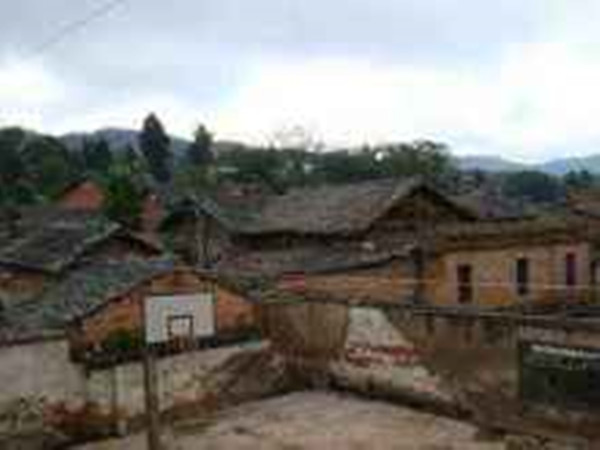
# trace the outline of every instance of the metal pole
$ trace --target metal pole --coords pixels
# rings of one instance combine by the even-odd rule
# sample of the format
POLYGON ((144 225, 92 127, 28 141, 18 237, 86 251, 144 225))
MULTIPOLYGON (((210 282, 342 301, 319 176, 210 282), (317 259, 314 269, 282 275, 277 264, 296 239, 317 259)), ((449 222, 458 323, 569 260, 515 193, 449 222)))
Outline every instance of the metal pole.
POLYGON ((145 398, 146 416, 147 438, 148 450, 162 450, 160 439, 160 428, 159 407, 157 383, 157 378, 156 363, 152 347, 148 343, 147 336, 145 298, 142 310, 142 320, 144 337, 143 354, 144 384, 145 398))

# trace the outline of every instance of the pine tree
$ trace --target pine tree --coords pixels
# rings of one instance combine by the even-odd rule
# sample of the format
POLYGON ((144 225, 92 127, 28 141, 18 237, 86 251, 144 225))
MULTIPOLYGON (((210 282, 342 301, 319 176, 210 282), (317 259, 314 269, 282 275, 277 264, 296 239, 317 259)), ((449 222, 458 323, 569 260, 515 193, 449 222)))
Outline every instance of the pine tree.
POLYGON ((140 149, 147 162, 149 171, 157 182, 164 184, 169 183, 171 179, 171 167, 172 159, 170 149, 170 140, 157 116, 152 113, 144 120, 143 128, 139 138, 139 143, 140 149))
POLYGON ((85 139, 83 145, 83 155, 86 169, 92 172, 103 174, 107 173, 113 163, 113 156, 109 144, 105 139, 101 138, 102 139, 95 140, 85 139))
POLYGON ((188 161, 195 167, 204 166, 210 164, 213 160, 212 148, 213 138, 212 134, 207 129, 204 125, 200 124, 194 134, 194 140, 188 147, 186 156, 188 161))

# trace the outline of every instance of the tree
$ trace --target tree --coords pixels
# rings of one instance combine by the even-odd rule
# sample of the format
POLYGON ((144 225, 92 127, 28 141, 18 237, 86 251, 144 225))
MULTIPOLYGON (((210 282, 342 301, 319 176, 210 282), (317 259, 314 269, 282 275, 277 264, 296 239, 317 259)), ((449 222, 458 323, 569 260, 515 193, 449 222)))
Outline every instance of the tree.
POLYGON ((212 151, 213 137, 204 125, 199 125, 194 134, 194 140, 188 147, 186 155, 188 162, 192 164, 195 167, 203 167, 211 163, 214 158, 212 151))
POLYGON ((267 186, 275 192, 285 192, 286 184, 282 178, 283 171, 283 152, 270 148, 252 148, 243 146, 239 146, 231 149, 219 156, 218 168, 221 178, 243 183, 260 183, 267 186))
POLYGON ((113 163, 113 155, 108 143, 105 139, 101 138, 96 140, 86 139, 83 143, 83 150, 82 150, 85 169, 91 172, 99 174, 106 174, 113 163))
POLYGON ((317 158, 314 169, 314 176, 317 182, 326 183, 347 183, 383 177, 380 165, 376 158, 376 154, 368 148, 364 148, 358 151, 341 150, 322 153, 317 158))
POLYGON ((146 160, 148 165, 148 169, 157 182, 165 184, 171 181, 171 174, 172 156, 170 150, 170 140, 157 116, 152 113, 144 120, 142 132, 139 137, 139 143, 140 149, 146 160))
POLYGON ((441 143, 425 140, 420 140, 410 143, 403 143, 375 148, 377 158, 381 165, 381 169, 385 175, 400 178, 418 176, 434 184, 446 187, 451 187, 457 177, 458 170, 455 166, 446 145, 441 143))
POLYGON ((564 197, 564 187, 560 179, 551 175, 538 171, 530 171, 522 171, 506 174, 502 184, 502 189, 505 195, 510 198, 537 203, 549 203, 559 201, 564 197))
POLYGON ((4 186, 15 182, 22 178, 26 175, 26 170, 21 157, 21 150, 27 138, 25 132, 18 128, 5 128, 0 131, 0 183, 4 186))
POLYGON ((592 187, 595 183, 595 176, 589 171, 585 169, 581 170, 572 170, 565 174, 563 178, 563 181, 567 188, 578 189, 588 189, 592 187))
POLYGON ((79 177, 78 169, 79 165, 76 157, 58 140, 54 138, 45 136, 36 136, 28 140, 23 146, 21 153, 21 159, 27 171, 27 178, 37 193, 47 200, 51 200, 63 191, 63 189, 79 177))
POLYGON ((136 228, 139 224, 140 217, 142 212, 145 191, 143 188, 127 170, 113 170, 105 177, 102 185, 105 197, 104 208, 104 212, 106 216, 130 228, 136 228))

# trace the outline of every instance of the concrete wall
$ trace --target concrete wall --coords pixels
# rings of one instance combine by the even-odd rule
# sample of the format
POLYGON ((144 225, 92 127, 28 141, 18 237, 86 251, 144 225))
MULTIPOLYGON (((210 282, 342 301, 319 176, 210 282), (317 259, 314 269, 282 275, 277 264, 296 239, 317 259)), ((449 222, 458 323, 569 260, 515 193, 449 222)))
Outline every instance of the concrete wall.
POLYGON ((310 302, 311 304, 274 304, 268 306, 270 320, 276 320, 285 333, 276 328, 268 328, 271 339, 293 343, 296 349, 278 346, 287 360, 319 374, 321 378, 348 389, 377 396, 406 399, 446 411, 469 413, 485 427, 525 431, 573 434, 600 439, 600 411, 581 411, 573 408, 524 403, 519 396, 519 342, 523 339, 534 339, 566 345, 600 348, 600 322, 560 318, 527 317, 514 315, 431 309, 418 309, 388 305, 384 307, 360 306, 351 304, 310 302), (337 319, 329 322, 326 333, 318 333, 318 322, 309 319, 331 316, 334 311, 337 319), (322 354, 306 351, 315 348, 327 348, 329 352, 322 354), (301 336, 311 336, 310 341, 301 336))
POLYGON ((22 398, 40 399, 48 402, 61 401, 75 402, 79 400, 85 390, 84 374, 82 369, 70 363, 68 344, 65 340, 49 340, 30 344, 7 347, 0 347, 0 405, 5 405, 22 398))
POLYGON ((82 369, 70 363, 68 344, 66 340, 49 340, 31 344, 0 348, 0 419, 0 446, 4 444, 1 437, 45 430, 49 407, 53 405, 68 404, 74 407, 80 407, 83 402, 85 390, 85 377, 82 369))
MULTIPOLYGON (((157 360, 157 372, 160 407, 163 411, 221 401, 228 403, 227 393, 245 384, 247 392, 238 392, 247 399, 267 395, 277 388, 277 379, 282 373, 276 360, 272 359, 265 343, 251 343, 186 353, 157 360), (257 387, 252 385, 257 381, 251 377, 260 369, 262 373, 262 380, 257 387)), ((101 406, 103 410, 117 412, 120 417, 133 418, 142 415, 145 407, 143 367, 139 362, 91 372, 86 381, 86 400, 101 406)), ((219 405, 211 404, 213 408, 219 405)))
POLYGON ((263 305, 262 319, 267 322, 263 328, 292 369, 299 369, 310 381, 323 382, 331 381, 338 386, 370 394, 393 395, 442 404, 453 403, 452 395, 443 385, 442 380, 427 368, 421 359, 420 349, 407 339, 404 333, 390 321, 383 310, 375 307, 354 307, 342 304, 305 303, 263 305))
POLYGON ((380 391, 391 395, 396 394, 417 399, 447 403, 454 402, 450 390, 446 389, 441 378, 424 365, 419 348, 388 320, 384 311, 374 308, 351 308, 349 312, 349 322, 346 338, 341 356, 332 362, 331 369, 335 380, 339 385, 357 389, 369 393, 380 391))
MULTIPOLYGON (((93 435, 93 427, 102 426, 104 433, 119 424, 139 424, 143 418, 145 401, 143 368, 141 362, 120 365, 100 370, 88 370, 70 361, 67 340, 57 340, 4 348, 0 348, 0 385, 5 387, 0 390, 0 442, 8 435, 53 429, 66 434, 83 432, 93 435)), ((264 342, 250 342, 213 349, 195 351, 157 359, 157 377, 161 411, 167 416, 212 410, 227 404, 266 396, 285 388, 284 366, 264 342)))

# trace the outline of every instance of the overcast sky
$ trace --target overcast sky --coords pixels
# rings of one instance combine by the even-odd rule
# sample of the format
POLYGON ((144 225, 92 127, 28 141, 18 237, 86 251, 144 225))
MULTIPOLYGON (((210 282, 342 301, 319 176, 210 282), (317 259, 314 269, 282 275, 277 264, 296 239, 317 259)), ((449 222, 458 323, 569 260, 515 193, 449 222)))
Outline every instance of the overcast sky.
POLYGON ((600 0, 129 0, 79 31, 72 33, 39 55, 33 50, 67 24, 84 16, 105 3, 101 0, 0 0, 0 125, 17 124, 54 133, 118 126, 139 128, 145 114, 155 110, 170 132, 189 137, 196 123, 203 122, 221 138, 260 141, 268 140, 279 130, 298 125, 331 145, 430 138, 445 141, 458 154, 497 154, 526 162, 562 156, 580 156, 600 150, 600 0))

